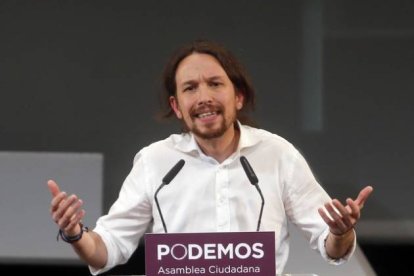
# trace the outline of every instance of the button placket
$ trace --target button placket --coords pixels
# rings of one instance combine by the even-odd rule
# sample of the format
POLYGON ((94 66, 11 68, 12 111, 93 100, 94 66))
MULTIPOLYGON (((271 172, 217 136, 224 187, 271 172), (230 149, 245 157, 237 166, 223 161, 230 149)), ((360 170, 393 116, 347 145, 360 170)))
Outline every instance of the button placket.
POLYGON ((228 187, 228 172, 226 168, 222 166, 217 168, 216 179, 216 195, 217 229, 219 231, 230 231, 230 214, 229 210, 228 187))

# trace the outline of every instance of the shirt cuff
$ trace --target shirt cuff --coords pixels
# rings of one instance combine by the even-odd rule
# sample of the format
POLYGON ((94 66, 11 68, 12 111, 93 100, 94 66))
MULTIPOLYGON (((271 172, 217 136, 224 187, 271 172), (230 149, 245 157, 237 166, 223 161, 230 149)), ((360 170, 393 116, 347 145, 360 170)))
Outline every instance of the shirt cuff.
POLYGON ((320 236, 318 242, 318 246, 322 256, 329 264, 335 265, 339 265, 347 262, 352 256, 356 248, 356 234, 354 229, 351 231, 354 231, 354 238, 352 246, 344 256, 340 258, 336 259, 330 257, 327 253, 325 245, 328 236, 330 232, 328 227, 320 236))
POLYGON ((91 274, 93 275, 97 275, 107 271, 114 267, 116 265, 115 262, 115 257, 113 253, 115 251, 110 249, 112 248, 108 232, 98 225, 93 231, 99 235, 104 243, 106 247, 107 251, 107 261, 104 267, 98 269, 94 267, 90 266, 88 266, 91 274))

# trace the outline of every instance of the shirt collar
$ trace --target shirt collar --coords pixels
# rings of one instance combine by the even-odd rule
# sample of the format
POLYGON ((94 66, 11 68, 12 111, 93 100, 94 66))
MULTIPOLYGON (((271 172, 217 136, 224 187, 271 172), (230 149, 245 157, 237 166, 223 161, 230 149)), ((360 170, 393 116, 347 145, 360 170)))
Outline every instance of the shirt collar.
MULTIPOLYGON (((237 122, 240 132, 240 137, 238 146, 237 151, 240 151, 241 149, 254 146, 262 141, 261 137, 255 134, 252 127, 247 126, 241 124, 238 120, 237 122)), ((193 133, 189 132, 181 135, 179 137, 175 142, 175 148, 183 152, 189 153, 194 151, 201 153, 201 150, 198 145, 195 138, 193 133)))
POLYGON ((262 141, 262 137, 256 134, 255 129, 249 126, 243 125, 238 121, 237 121, 240 131, 240 137, 239 141, 238 150, 239 151, 244 148, 246 148, 254 146, 258 144, 262 141))

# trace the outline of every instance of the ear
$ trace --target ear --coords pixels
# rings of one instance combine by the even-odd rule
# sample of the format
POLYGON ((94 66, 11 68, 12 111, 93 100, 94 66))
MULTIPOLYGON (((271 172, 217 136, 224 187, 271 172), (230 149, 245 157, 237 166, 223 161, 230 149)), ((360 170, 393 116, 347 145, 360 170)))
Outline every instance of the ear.
POLYGON ((244 102, 244 97, 243 93, 239 92, 237 92, 236 95, 236 108, 237 110, 241 110, 243 108, 244 102))
POLYGON ((177 97, 171 96, 170 95, 169 102, 171 107, 176 115, 176 116, 178 119, 182 119, 183 117, 181 112, 179 108, 178 102, 176 98, 177 97))

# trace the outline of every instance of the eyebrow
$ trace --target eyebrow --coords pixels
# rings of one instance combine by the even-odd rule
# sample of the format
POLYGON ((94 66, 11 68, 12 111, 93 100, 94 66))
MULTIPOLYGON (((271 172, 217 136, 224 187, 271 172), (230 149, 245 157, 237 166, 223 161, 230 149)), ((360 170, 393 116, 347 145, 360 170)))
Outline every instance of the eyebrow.
MULTIPOLYGON (((199 82, 195 80, 187 80, 180 84, 182 86, 189 85, 193 85, 199 82)), ((215 76, 213 76, 206 79, 208 81, 213 81, 222 80, 223 78, 223 76, 217 75, 215 76)))

